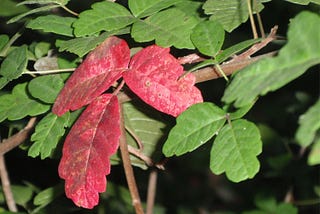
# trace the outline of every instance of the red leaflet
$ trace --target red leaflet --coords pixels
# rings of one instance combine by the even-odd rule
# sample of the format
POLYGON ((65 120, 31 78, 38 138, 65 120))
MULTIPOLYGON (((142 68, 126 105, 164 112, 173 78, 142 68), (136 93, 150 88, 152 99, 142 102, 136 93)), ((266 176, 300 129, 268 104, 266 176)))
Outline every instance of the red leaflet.
POLYGON ((195 83, 195 77, 191 73, 180 79, 178 78, 184 73, 183 68, 179 63, 179 61, 169 53, 170 49, 168 48, 163 48, 153 45, 145 48, 137 53, 132 59, 129 66, 130 70, 124 73, 123 76, 126 83, 130 88, 134 92, 144 101, 158 110, 176 117, 187 108, 193 104, 198 103, 203 101, 201 93, 194 85, 195 83))
POLYGON ((89 103, 111 86, 114 82, 120 78, 123 72, 127 68, 130 58, 130 51, 127 43, 123 40, 116 37, 110 37, 101 44, 89 54, 82 64, 77 68, 68 80, 56 100, 52 110, 56 114, 60 116, 69 110, 76 110, 89 103))
POLYGON ((62 158, 59 165, 59 174, 61 178, 65 179, 65 190, 67 197, 72 199, 76 205, 86 208, 92 208, 99 203, 99 193, 106 191, 106 175, 110 173, 110 156, 114 154, 118 147, 121 133, 120 128, 120 114, 119 105, 117 97, 110 94, 104 94, 94 100, 85 110, 73 126, 66 139, 64 145, 62 158))

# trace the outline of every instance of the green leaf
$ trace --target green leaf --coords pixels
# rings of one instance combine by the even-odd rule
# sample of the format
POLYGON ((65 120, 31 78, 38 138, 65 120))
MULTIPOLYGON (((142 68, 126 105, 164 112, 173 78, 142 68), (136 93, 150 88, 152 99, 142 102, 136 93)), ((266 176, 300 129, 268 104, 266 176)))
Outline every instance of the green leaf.
POLYGON ((34 47, 34 54, 37 59, 38 59, 46 55, 48 55, 48 53, 50 49, 51 44, 47 42, 38 42, 40 43, 36 43, 36 45, 34 47))
POLYGON ((49 15, 45 16, 41 16, 36 18, 37 19, 30 20, 26 27, 32 29, 43 30, 44 32, 48 32, 71 37, 73 36, 73 28, 71 27, 72 23, 76 20, 76 18, 70 17, 63 17, 55 15, 49 15))
POLYGON ((159 11, 169 7, 173 5, 182 1, 183 0, 151 0, 153 1, 147 0, 129 0, 128 5, 129 3, 129 7, 132 13, 135 17, 142 18, 148 16, 149 16, 159 11))
POLYGON ((1 16, 11 16, 26 12, 26 11, 30 10, 25 6, 17 6, 17 2, 13 0, 1 0, 0 15, 1 16))
POLYGON ((320 138, 318 138, 312 146, 311 150, 308 157, 308 163, 310 166, 314 166, 315 165, 320 164, 320 138))
POLYGON ((48 5, 40 7, 30 10, 29 11, 14 17, 10 19, 7 23, 8 24, 10 24, 18 21, 26 16, 36 13, 41 12, 48 11, 54 8, 56 8, 60 6, 58 5, 48 5))
POLYGON ((319 63, 320 63, 320 28, 313 27, 320 23, 320 19, 319 15, 308 12, 302 12, 296 17, 291 22, 288 33, 288 42, 280 51, 278 57, 263 59, 254 64, 243 69, 235 74, 231 83, 226 90, 222 100, 227 103, 235 102, 235 106, 239 107, 247 105, 254 101, 258 95, 264 95, 281 87, 303 74, 308 68, 319 63))
MULTIPOLYGON (((166 124, 164 119, 156 112, 150 107, 146 106, 146 104, 136 101, 134 102, 127 102, 123 104, 125 122, 125 126, 138 137, 143 145, 142 153, 146 156, 152 158, 158 158, 154 156, 160 156, 160 153, 156 154, 157 145, 163 142, 163 137, 165 133, 166 124)), ((132 155, 130 156, 132 164, 141 168, 146 169, 146 165, 144 161, 132 155)), ((127 132, 127 143, 133 147, 139 149, 135 140, 129 132, 127 132)), ((111 157, 114 163, 120 161, 119 155, 111 157)))
POLYGON ((219 132, 220 128, 222 127, 226 120, 226 114, 223 110, 216 106, 212 103, 201 103, 193 105, 177 117, 177 123, 171 130, 162 150, 165 156, 169 157, 170 156, 176 155, 178 156, 194 150, 202 145, 219 132))
POLYGON ((311 3, 320 4, 320 0, 285 0, 292 3, 306 5, 311 3))
POLYGON ((185 0, 183 1, 178 3, 174 5, 174 8, 176 8, 185 13, 198 19, 199 21, 207 19, 203 16, 201 15, 203 14, 198 12, 203 10, 202 9, 203 2, 196 1, 190 0, 191 1, 185 0))
POLYGON ((52 152, 56 147, 59 141, 65 132, 65 127, 67 126, 70 114, 68 112, 60 117, 50 112, 38 123, 36 127, 34 132, 31 137, 31 141, 35 141, 29 149, 28 155, 32 157, 36 157, 40 155, 42 160, 50 156, 52 152))
POLYGON ((35 196, 33 201, 34 205, 39 206, 47 205, 63 193, 64 189, 63 190, 63 185, 59 184, 57 185, 52 187, 46 188, 48 189, 43 190, 40 192, 35 196))
POLYGON ((136 20, 126 8, 121 5, 117 3, 106 1, 102 1, 104 2, 99 2, 92 5, 92 9, 84 11, 85 12, 80 13, 78 20, 75 21, 73 25, 74 29, 74 34, 78 37, 96 34, 101 31, 107 31, 118 30, 127 26, 134 22, 136 20))
POLYGON ((210 167, 213 173, 218 174, 225 172, 228 179, 234 182, 239 182, 249 178, 253 178, 255 174, 259 171, 259 162, 256 156, 260 154, 262 150, 262 144, 259 131, 255 124, 245 120, 239 119, 240 120, 233 121, 232 124, 225 125, 220 131, 215 140, 211 150, 210 159, 210 167))
MULTIPOLYGON (((234 30, 236 28, 242 23, 246 22, 249 16, 249 14, 247 5, 247 1, 243 0, 242 1, 236 0, 208 0, 204 3, 203 8, 206 14, 211 15, 210 20, 214 20, 219 22, 223 27, 226 31, 230 32, 234 30)), ((256 7, 253 7, 253 10, 259 12, 263 9, 263 5, 261 4, 261 0, 257 0, 258 3, 256 7)))
POLYGON ((33 192, 31 188, 27 186, 15 185, 11 185, 11 190, 13 194, 14 199, 17 204, 22 206, 26 206, 27 202, 31 200, 32 198, 33 192))
POLYGON ((70 1, 68 0, 28 0, 24 1, 20 3, 19 4, 19 5, 26 4, 52 4, 65 5, 70 1))
POLYGON ((30 97, 27 92, 27 83, 21 83, 23 84, 19 84, 14 87, 11 94, 7 94, 0 96, 0 122, 6 119, 12 120, 16 120, 21 119, 29 115, 30 116, 35 116, 43 113, 49 110, 50 106, 42 103, 30 97))
POLYGON ((230 120, 233 120, 242 118, 253 106, 255 102, 254 102, 250 104, 249 104, 238 109, 236 109, 236 111, 229 113, 229 116, 230 120))
POLYGON ((4 34, 0 35, 0 53, 2 50, 8 42, 9 41, 9 37, 7 35, 4 34))
POLYGON ((319 100, 311 107, 310 107, 306 113, 300 116, 299 121, 299 125, 300 125, 296 133, 295 137, 297 141, 301 146, 306 147, 310 145, 313 141, 316 135, 317 131, 320 131, 320 100, 319 100))
POLYGON ((28 85, 28 89, 30 93, 33 97, 37 98, 46 103, 53 104, 57 96, 64 85, 64 81, 63 80, 59 74, 54 75, 40 76, 31 80, 28 85))
POLYGON ((0 75, 1 75, 9 81, 10 81, 19 77, 23 72, 26 68, 28 60, 27 57, 27 47, 28 46, 24 45, 23 46, 15 48, 14 50, 9 53, 2 63, 0 69, 0 75))
POLYGON ((198 22, 196 18, 188 15, 178 9, 172 8, 173 9, 168 9, 155 14, 143 20, 141 20, 133 24, 132 29, 131 36, 138 42, 147 42, 155 40, 156 44, 163 47, 167 47, 174 46, 177 48, 184 48, 193 49, 194 47, 191 41, 190 36, 192 30, 198 22))
POLYGON ((191 39, 196 48, 203 54, 213 57, 219 52, 223 44, 224 40, 224 33, 225 33, 223 28, 218 22, 214 21, 203 21, 198 24, 193 30, 192 34, 191 35, 191 39))

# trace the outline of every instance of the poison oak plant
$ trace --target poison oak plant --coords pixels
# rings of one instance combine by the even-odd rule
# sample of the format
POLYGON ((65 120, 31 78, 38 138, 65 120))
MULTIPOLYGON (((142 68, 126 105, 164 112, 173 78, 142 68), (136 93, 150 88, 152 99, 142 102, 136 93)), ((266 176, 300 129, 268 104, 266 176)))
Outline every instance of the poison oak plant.
MULTIPOLYGON (((135 213, 144 213, 132 167, 165 169, 164 157, 180 156, 196 150, 204 144, 211 146, 209 165, 212 174, 220 175, 224 173, 229 180, 236 183, 254 178, 260 169, 259 155, 263 152, 263 143, 258 125, 244 116, 256 106, 257 99, 263 99, 266 94, 277 90, 303 75, 310 68, 320 63, 320 27, 320 15, 307 11, 303 11, 291 19, 286 36, 286 43, 277 51, 259 55, 254 55, 268 44, 277 41, 277 25, 265 37, 259 13, 267 1, 209 0, 205 1, 169 0, 141 0, 88 2, 92 5, 78 13, 73 11, 75 1, 63 0, 26 0, 17 4, 12 0, 5 0, 0 11, 8 26, 24 26, 12 36, 4 32, 0 36, 0 54, 1 58, 0 79, 0 121, 3 127, 29 118, 29 123, 14 135, 8 134, 0 147, 2 155, 29 139, 31 143, 24 146, 30 157, 50 158, 61 157, 57 173, 64 181, 64 194, 73 201, 76 206, 91 209, 99 204, 99 193, 114 191, 114 184, 107 185, 106 175, 112 173, 111 164, 123 164, 135 213), (203 93, 196 84, 219 78, 224 78, 227 83, 220 103, 209 102, 202 97, 203 93), (250 19, 254 37, 231 46, 225 45, 225 34, 233 35, 233 31, 250 19), (19 42, 25 31, 51 38, 51 40, 19 42), (258 18, 262 36, 258 38, 254 18, 255 13, 258 18), (169 116, 177 121, 168 132, 164 131, 170 127, 169 116), (157 153, 163 153, 157 159, 153 156, 157 153), (170 50, 180 54, 178 58, 170 50), (63 147, 61 153, 59 145, 63 147)), ((320 100, 314 102, 300 118, 294 141, 303 151, 308 150, 308 165, 320 164, 319 152, 320 100)), ((23 202, 12 196, 11 187, 7 186, 8 191, 4 191, 9 211, 17 211, 15 204, 19 204, 23 210, 34 214, 43 209, 63 192, 59 185, 40 192, 30 189, 23 202), (33 198, 33 192, 37 193, 32 205, 27 203, 33 198)), ((269 208, 258 203, 257 207, 266 212, 297 213, 297 209, 292 204, 278 203, 270 198, 269 208)), ((296 4, 313 4, 316 8, 320 1, 287 1, 296 4)), ((147 213, 153 213, 153 200, 150 196, 146 209, 147 213)))

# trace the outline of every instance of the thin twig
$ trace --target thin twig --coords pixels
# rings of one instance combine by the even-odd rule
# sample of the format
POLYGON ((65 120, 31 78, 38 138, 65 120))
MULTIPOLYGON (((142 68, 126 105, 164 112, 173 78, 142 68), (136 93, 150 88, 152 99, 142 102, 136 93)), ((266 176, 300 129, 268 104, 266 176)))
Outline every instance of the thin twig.
POLYGON ((129 145, 128 144, 128 149, 129 153, 137 157, 143 161, 150 167, 156 167, 157 169, 164 170, 164 165, 162 164, 154 163, 154 161, 149 157, 142 153, 141 150, 139 150, 129 145))
POLYGON ((261 33, 261 37, 264 38, 266 37, 262 21, 260 14, 258 11, 257 6, 257 0, 255 0, 253 1, 254 9, 256 12, 257 19, 259 27, 260 33, 261 33))
POLYGON ((156 193, 157 179, 158 171, 155 169, 150 172, 148 185, 147 200, 146 214, 153 214, 153 210, 155 201, 156 193))
POLYGON ((2 186, 2 188, 6 201, 9 211, 13 212, 17 212, 18 210, 14 199, 13 194, 11 190, 10 181, 7 171, 5 162, 4 155, 0 155, 0 174, 2 186))
POLYGON ((122 158, 123 165, 128 185, 130 193, 132 198, 132 202, 135 209, 136 214, 142 214, 144 213, 141 202, 137 186, 135 179, 133 170, 128 150, 128 146, 126 140, 126 130, 125 132, 123 113, 122 108, 120 113, 121 117, 121 121, 120 123, 121 133, 122 133, 120 137, 120 150, 122 158))
POLYGON ((258 36, 254 20, 253 13, 251 5, 251 0, 247 0, 247 6, 248 8, 250 21, 253 34, 253 38, 256 39, 258 38, 258 36))
POLYGON ((60 5, 64 10, 70 13, 75 16, 79 16, 79 14, 75 12, 63 5, 60 5))
POLYGON ((137 144, 139 148, 139 151, 143 151, 144 147, 144 146, 141 140, 140 139, 133 130, 132 130, 127 126, 125 126, 126 131, 133 137, 137 144))

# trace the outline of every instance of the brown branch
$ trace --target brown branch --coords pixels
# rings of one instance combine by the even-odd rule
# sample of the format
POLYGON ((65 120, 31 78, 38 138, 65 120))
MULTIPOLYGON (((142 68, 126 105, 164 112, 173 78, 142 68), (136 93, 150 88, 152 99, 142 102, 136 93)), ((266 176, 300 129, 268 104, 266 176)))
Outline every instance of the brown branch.
POLYGON ((149 177, 148 189, 147 198, 147 203, 146 214, 153 214, 154 202, 155 202, 156 192, 157 179, 158 171, 155 169, 151 171, 149 177))
POLYGON ((4 139, 0 145, 0 155, 2 155, 6 153, 16 147, 23 143, 28 137, 29 135, 29 133, 32 129, 35 123, 36 119, 34 116, 32 119, 31 117, 27 125, 21 130, 17 133, 13 135, 7 139, 4 139))
POLYGON ((141 202, 137 186, 135 179, 133 170, 128 150, 128 146, 126 140, 126 133, 124 125, 124 118, 122 108, 120 114, 121 118, 120 127, 121 128, 120 145, 120 150, 122 158, 123 165, 128 185, 130 193, 132 198, 132 202, 135 209, 136 214, 142 214, 144 213, 141 202))

